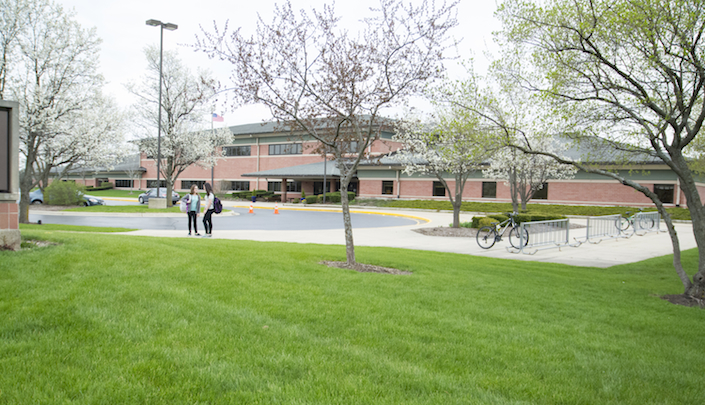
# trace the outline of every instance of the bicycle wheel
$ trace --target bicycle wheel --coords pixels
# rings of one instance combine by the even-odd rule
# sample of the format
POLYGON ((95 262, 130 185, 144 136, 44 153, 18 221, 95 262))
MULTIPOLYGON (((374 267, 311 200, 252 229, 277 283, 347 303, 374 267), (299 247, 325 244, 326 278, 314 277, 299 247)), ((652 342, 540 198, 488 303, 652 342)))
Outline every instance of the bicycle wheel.
POLYGON ((518 226, 512 229, 509 235, 509 241, 512 246, 517 249, 520 249, 528 244, 529 239, 529 235, 527 230, 518 226), (523 238, 522 236, 523 233, 523 238))
POLYGON ((625 217, 621 217, 617 219, 615 224, 618 230, 621 231, 625 231, 628 229, 630 225, 630 221, 626 218, 625 217))
POLYGON ((646 230, 650 230, 654 228, 655 223, 653 218, 649 217, 641 217, 638 222, 639 224, 640 229, 646 230))
POLYGON ((492 247, 495 243, 497 234, 494 228, 488 226, 484 226, 479 229, 476 236, 476 239, 479 246, 484 249, 488 249, 492 247))

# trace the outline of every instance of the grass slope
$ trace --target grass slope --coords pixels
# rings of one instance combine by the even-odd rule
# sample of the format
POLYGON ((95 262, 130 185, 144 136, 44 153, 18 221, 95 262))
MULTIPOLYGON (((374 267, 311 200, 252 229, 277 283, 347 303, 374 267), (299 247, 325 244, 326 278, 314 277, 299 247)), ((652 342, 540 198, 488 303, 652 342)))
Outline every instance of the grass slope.
MULTIPOLYGON (((345 260, 345 247, 240 241, 153 238, 76 233, 22 230, 25 238, 54 240, 62 245, 17 252, 0 252, 0 402, 10 404, 195 404, 373 404, 696 404, 705 397, 705 310, 673 306, 657 296, 681 291, 668 257, 607 269, 583 268, 397 249, 357 247, 358 261, 413 271, 410 277, 355 272, 319 266, 319 260, 345 260)), ((685 252, 685 265, 694 266, 698 258, 695 251, 685 252)))

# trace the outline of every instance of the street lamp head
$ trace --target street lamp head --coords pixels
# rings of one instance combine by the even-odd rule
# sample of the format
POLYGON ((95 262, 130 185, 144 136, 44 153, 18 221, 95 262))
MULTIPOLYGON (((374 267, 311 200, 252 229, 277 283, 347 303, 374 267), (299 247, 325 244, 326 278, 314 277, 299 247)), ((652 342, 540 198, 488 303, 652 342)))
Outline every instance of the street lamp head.
POLYGON ((163 23, 159 20, 151 19, 146 21, 146 25, 153 26, 160 26, 164 29, 171 31, 177 30, 178 26, 178 25, 171 23, 163 23))

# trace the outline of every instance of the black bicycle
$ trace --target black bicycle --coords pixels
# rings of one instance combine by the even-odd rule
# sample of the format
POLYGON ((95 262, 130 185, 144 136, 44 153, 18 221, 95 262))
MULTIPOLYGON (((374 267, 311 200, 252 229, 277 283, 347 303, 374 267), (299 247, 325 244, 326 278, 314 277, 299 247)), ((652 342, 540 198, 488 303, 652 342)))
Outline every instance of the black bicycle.
POLYGON ((503 236, 508 228, 512 228, 509 234, 509 242, 514 248, 519 249, 527 245, 529 239, 529 235, 527 230, 520 227, 520 226, 515 220, 516 213, 508 213, 509 218, 501 223, 493 223, 492 226, 485 226, 480 228, 476 236, 476 239, 479 246, 484 249, 489 249, 497 242, 501 241, 503 236))
POLYGON ((644 229, 648 230, 653 228, 655 224, 654 219, 648 216, 637 215, 643 211, 640 208, 639 213, 632 215, 628 210, 624 215, 626 216, 620 216, 616 221, 616 227, 622 232, 626 231, 630 226, 635 230, 644 229), (638 229, 634 224, 638 225, 638 229))

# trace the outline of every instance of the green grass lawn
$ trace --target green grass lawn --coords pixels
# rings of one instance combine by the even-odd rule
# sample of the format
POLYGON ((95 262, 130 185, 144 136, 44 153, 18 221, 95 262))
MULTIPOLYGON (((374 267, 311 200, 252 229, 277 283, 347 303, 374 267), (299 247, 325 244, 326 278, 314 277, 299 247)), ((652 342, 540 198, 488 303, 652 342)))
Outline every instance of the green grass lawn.
POLYGON ((125 198, 130 198, 137 199, 140 194, 146 192, 146 190, 135 190, 113 189, 106 190, 102 190, 88 191, 85 193, 95 196, 102 197, 125 198))
MULTIPOLYGON (((0 403, 7 404, 632 404, 700 404, 705 396, 705 310, 675 306, 658 297, 682 291, 669 257, 605 269, 490 259, 443 253, 357 247, 358 261, 414 272, 406 276, 359 273, 319 265, 320 260, 344 260, 345 248, 332 246, 221 240, 154 238, 22 229, 24 239, 47 239, 61 244, 19 252, 0 252, 0 403)), ((695 268, 697 251, 684 252, 685 265, 695 268)))

